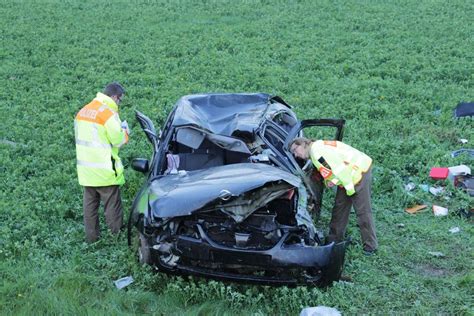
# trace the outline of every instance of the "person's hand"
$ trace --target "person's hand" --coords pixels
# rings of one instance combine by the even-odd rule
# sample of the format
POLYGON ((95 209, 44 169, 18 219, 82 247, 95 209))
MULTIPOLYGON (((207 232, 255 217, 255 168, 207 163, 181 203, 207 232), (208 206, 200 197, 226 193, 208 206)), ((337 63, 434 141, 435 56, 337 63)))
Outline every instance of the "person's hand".
POLYGON ((128 124, 126 120, 124 120, 121 124, 122 129, 125 130, 128 135, 130 135, 130 130, 128 124))

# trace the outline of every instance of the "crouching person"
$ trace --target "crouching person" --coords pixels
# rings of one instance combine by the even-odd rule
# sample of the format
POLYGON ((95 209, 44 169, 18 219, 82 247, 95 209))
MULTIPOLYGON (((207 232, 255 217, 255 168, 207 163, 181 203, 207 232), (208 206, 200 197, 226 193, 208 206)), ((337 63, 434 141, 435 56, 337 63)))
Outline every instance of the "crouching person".
POLYGON ((337 186, 337 191, 331 219, 328 241, 343 241, 348 223, 350 211, 353 205, 355 210, 363 244, 364 254, 369 255, 375 253, 378 245, 372 213, 371 202, 371 179, 372 159, 367 155, 348 145, 338 141, 325 141, 321 140, 313 141, 306 138, 295 138, 290 145, 290 150, 295 157, 305 160, 310 159, 323 178, 327 187, 337 186))

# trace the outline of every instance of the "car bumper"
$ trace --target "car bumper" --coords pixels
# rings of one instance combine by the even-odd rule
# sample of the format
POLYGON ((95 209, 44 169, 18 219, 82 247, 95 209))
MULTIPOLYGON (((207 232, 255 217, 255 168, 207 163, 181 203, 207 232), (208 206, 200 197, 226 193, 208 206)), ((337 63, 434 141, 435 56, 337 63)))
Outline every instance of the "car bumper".
POLYGON ((171 267, 161 264, 159 252, 151 248, 153 261, 160 270, 183 274, 190 274, 227 280, 274 285, 281 285, 314 284, 322 286, 327 285, 340 278, 343 267, 346 243, 342 242, 337 244, 333 243, 322 246, 290 245, 285 245, 286 234, 273 248, 266 250, 252 250, 231 248, 220 245, 214 242, 203 232, 200 228, 201 239, 180 236, 176 246, 181 258, 187 258, 181 262, 191 261, 202 263, 206 263, 223 267, 253 267, 260 271, 300 271, 302 275, 296 276, 292 274, 280 273, 259 275, 230 272, 226 269, 215 269, 203 268, 209 264, 188 265, 181 264, 171 267), (311 276, 304 271, 312 271, 311 276))

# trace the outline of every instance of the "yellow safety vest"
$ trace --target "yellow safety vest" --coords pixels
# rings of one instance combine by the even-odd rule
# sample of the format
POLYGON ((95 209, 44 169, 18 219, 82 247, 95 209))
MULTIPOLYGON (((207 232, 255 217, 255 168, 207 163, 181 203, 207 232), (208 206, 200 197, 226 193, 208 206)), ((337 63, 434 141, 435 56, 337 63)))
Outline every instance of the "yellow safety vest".
POLYGON ((327 186, 338 185, 343 186, 346 190, 347 195, 352 196, 355 192, 355 186, 361 179, 363 173, 368 171, 372 163, 372 159, 367 155, 348 145, 338 141, 327 141, 319 140, 312 143, 310 150, 310 157, 313 163, 323 177, 327 186))
POLYGON ((98 93, 95 99, 80 110, 77 114, 74 122, 75 128, 76 151, 77 159, 77 169, 79 184, 83 186, 90 186, 94 187, 124 184, 123 165, 118 155, 119 149, 122 145, 128 142, 128 134, 121 128, 121 121, 118 114, 118 106, 111 98, 104 94, 98 93))

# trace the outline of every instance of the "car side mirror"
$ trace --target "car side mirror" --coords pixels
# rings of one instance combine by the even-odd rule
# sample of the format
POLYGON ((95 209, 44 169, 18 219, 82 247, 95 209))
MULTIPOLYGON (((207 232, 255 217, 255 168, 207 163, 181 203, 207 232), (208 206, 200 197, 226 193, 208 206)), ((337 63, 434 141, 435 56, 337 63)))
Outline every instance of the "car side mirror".
POLYGON ((140 158, 136 158, 132 160, 132 164, 131 165, 134 170, 139 172, 146 173, 149 171, 149 163, 147 159, 140 158))

